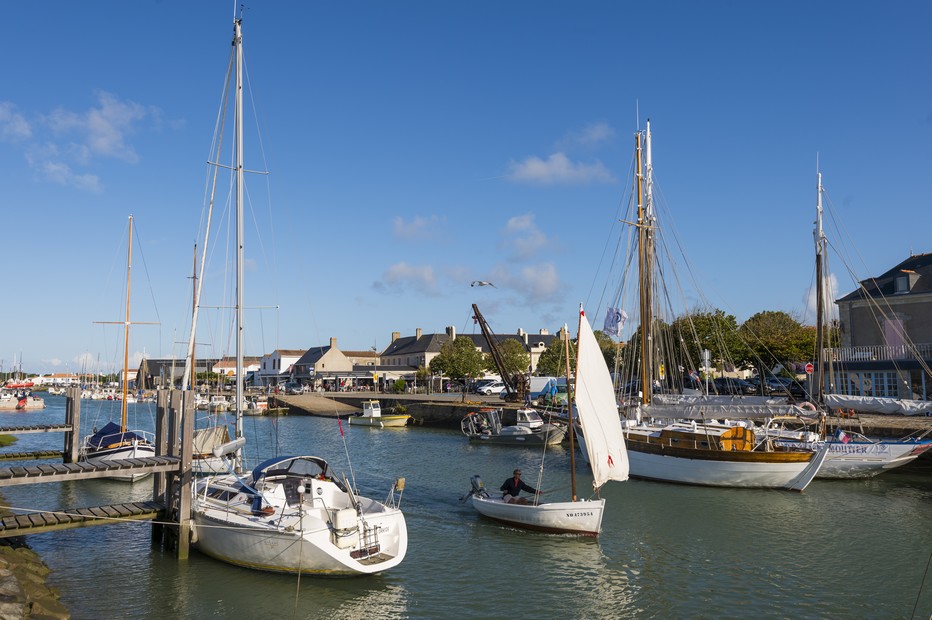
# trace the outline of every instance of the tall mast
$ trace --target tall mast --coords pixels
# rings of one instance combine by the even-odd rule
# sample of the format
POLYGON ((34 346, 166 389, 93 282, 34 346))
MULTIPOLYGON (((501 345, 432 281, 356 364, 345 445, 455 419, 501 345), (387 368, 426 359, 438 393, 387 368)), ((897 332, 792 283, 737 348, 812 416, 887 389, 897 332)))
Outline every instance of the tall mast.
POLYGON ((642 165, 642 154, 641 135, 639 131, 636 135, 636 183, 638 245, 639 287, 639 294, 641 325, 641 404, 648 404, 651 399, 651 386, 652 370, 650 362, 649 345, 651 340, 650 333, 652 323, 650 293, 650 258, 649 241, 647 231, 648 223, 643 202, 644 188, 644 179, 642 165))
POLYGON ((128 386, 128 363, 130 315, 130 292, 132 257, 133 221, 132 214, 129 218, 129 225, 126 292, 124 332, 124 348, 123 371, 122 399, 121 410, 121 432, 125 432, 127 427, 127 408, 128 386))
POLYGON ((824 404, 824 356, 825 310, 824 306, 825 302, 825 284, 823 276, 824 266, 824 249, 826 242, 823 230, 822 219, 823 212, 822 199, 821 173, 817 172, 817 216, 815 224, 814 236, 816 255, 816 352, 816 400, 818 404, 824 404))
MULTIPOLYGON (((241 19, 237 17, 234 21, 234 35, 233 44, 236 52, 234 121, 235 131, 235 171, 236 235, 236 391, 235 414, 236 425, 235 432, 236 439, 243 437, 242 409, 244 397, 243 345, 244 273, 244 229, 243 204, 244 186, 242 114, 243 92, 242 65, 243 55, 241 25, 241 19)), ((236 469, 241 470, 241 452, 236 452, 236 469)))

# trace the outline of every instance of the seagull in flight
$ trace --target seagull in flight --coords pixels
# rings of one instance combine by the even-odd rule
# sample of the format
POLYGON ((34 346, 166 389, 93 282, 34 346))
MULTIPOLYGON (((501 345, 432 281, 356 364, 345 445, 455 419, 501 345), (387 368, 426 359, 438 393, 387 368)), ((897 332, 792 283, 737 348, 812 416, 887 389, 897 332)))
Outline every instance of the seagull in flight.
POLYGON ((495 285, 490 282, 486 281, 476 280, 471 283, 470 286, 473 287, 480 286, 478 287, 487 286, 491 286, 496 289, 495 285))

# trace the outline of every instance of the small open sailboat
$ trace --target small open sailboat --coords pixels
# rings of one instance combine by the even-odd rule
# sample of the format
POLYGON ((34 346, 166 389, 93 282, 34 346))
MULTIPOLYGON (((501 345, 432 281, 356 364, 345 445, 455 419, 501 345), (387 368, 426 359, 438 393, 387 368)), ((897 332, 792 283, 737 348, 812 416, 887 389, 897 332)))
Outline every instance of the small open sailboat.
MULTIPOLYGON (((628 459, 610 375, 603 356, 585 314, 581 309, 579 319, 578 345, 575 393, 575 409, 586 439, 585 445, 593 475, 593 487, 596 493, 609 480, 623 481, 628 479, 628 459)), ((551 533, 597 536, 600 532, 605 503, 605 499, 581 500, 576 498, 575 461, 571 448, 571 467, 572 501, 563 502, 524 504, 506 502, 501 495, 489 494, 478 475, 471 478, 471 491, 467 495, 475 509, 484 516, 517 527, 551 533)), ((573 424, 573 408, 570 408, 570 424, 573 424)))
MULTIPOLYGON (((194 485, 192 503, 192 544, 202 553, 234 565, 266 571, 300 574, 355 575, 378 573, 398 565, 405 558, 408 540, 405 519, 399 507, 405 479, 396 479, 384 503, 358 495, 347 478, 337 479, 324 459, 311 455, 278 457, 265 461, 244 477, 235 472, 202 478, 194 485)), ((237 233, 236 390, 236 436, 229 445, 215 448, 214 455, 241 447, 244 370, 242 350, 243 272, 243 181, 242 118, 242 21, 237 17, 234 21, 232 52, 235 59, 235 164, 229 168, 235 176, 237 233)), ((241 460, 237 458, 233 461, 239 470, 241 460)))
MULTIPOLYGON (((124 352, 122 382, 121 415, 120 424, 111 421, 85 438, 79 451, 79 460, 99 459, 104 460, 117 460, 133 458, 155 457, 154 433, 139 430, 129 431, 127 427, 129 339, 130 315, 130 290, 132 259, 133 217, 129 216, 129 231, 125 312, 125 321, 121 322, 124 326, 124 352)), ((133 482, 150 474, 134 474, 127 476, 110 476, 115 479, 133 482)))
POLYGON ((396 414, 382 415, 380 403, 378 400, 363 401, 363 413, 359 416, 350 416, 347 420, 350 425, 366 426, 382 428, 396 428, 406 426, 411 417, 409 414, 396 414))

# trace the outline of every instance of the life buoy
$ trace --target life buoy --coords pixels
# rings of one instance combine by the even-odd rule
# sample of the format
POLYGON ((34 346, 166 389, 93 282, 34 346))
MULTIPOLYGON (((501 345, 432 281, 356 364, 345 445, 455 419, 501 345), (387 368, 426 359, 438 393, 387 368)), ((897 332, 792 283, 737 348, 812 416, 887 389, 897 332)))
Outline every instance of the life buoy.
POLYGON ((816 407, 811 403, 807 401, 805 402, 804 402, 799 405, 800 409, 810 411, 816 411, 816 407))

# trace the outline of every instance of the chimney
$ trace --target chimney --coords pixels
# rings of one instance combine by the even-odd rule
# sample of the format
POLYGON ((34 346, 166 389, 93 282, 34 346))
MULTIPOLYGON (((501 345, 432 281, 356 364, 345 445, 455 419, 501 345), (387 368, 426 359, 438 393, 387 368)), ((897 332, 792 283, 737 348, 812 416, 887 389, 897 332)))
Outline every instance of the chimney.
POLYGON ((524 336, 526 335, 523 329, 519 327, 517 333, 518 336, 524 336))
POLYGON ((446 332, 450 339, 451 340, 455 340, 456 338, 456 331, 455 326, 449 326, 446 328, 446 332))
POLYGON ((543 328, 539 330, 539 335, 549 335, 549 330, 543 328))
POLYGON ((336 349, 337 347, 337 338, 335 337, 331 337, 330 340, 330 348, 332 349, 336 349))
POLYGON ((416 327, 416 339, 420 339, 422 336, 422 328, 418 327, 417 329, 416 327))
POLYGON ((395 331, 391 333, 391 342, 393 342, 400 338, 400 332, 395 331))

